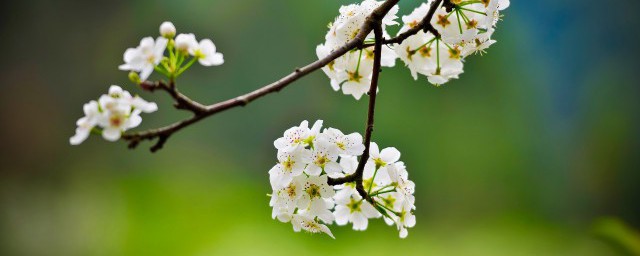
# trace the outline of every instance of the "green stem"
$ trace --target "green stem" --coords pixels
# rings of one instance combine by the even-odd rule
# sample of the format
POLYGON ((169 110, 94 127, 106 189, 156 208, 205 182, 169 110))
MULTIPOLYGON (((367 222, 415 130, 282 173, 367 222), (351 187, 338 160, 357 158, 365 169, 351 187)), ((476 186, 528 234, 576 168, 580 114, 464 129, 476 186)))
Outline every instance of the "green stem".
POLYGON ((194 57, 194 58, 191 59, 184 67, 180 68, 177 74, 176 73, 176 77, 180 76, 181 74, 194 64, 197 60, 198 59, 194 57))

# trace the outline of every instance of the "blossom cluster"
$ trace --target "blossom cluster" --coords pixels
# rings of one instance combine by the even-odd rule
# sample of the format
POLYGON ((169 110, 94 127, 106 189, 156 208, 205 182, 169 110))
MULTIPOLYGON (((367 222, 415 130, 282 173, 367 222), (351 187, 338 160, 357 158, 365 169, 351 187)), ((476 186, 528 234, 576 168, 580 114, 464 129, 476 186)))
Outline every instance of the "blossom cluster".
POLYGON ((178 34, 176 37, 176 27, 170 22, 163 22, 160 27, 160 32, 161 36, 156 39, 152 37, 146 37, 141 40, 139 46, 127 49, 124 54, 123 59, 125 63, 119 66, 120 70, 135 72, 132 74, 134 82, 138 82, 147 80, 151 73, 155 70, 170 78, 176 78, 196 61, 205 66, 217 66, 224 63, 223 55, 216 51, 216 47, 211 39, 204 39, 198 42, 194 34, 178 34), (168 56, 165 56, 165 52, 168 52, 168 56), (186 61, 191 57, 190 61, 186 61))
MULTIPOLYGON (((326 75, 330 78, 332 88, 336 91, 341 89, 344 94, 353 96, 354 98, 359 99, 368 91, 371 81, 374 58, 374 46, 360 50, 351 51, 328 64, 322 69, 326 75)), ((372 0, 366 0, 359 4, 353 4, 346 6, 342 6, 339 11, 341 13, 329 27, 329 30, 325 37, 325 43, 317 46, 316 51, 318 58, 324 58, 332 52, 357 36, 368 15, 383 2, 372 0)), ((382 51, 381 67, 394 67, 397 57, 394 51, 390 48, 384 47, 382 51)), ((397 18, 398 6, 394 6, 382 20, 383 33, 388 34, 385 27, 399 24, 395 21, 397 18)), ((372 40, 374 36, 372 32, 367 36, 367 40, 372 40)))
MULTIPOLYGON (((381 57, 381 67, 393 67, 397 58, 401 59, 410 71, 414 79, 418 80, 418 74, 426 76, 429 82, 437 86, 444 84, 453 79, 457 79, 463 72, 464 58, 475 53, 483 54, 487 48, 497 41, 491 39, 500 16, 500 12, 509 6, 509 0, 450 0, 452 7, 439 6, 430 22, 433 27, 437 30, 439 35, 421 31, 403 41, 398 45, 388 45, 382 48, 381 57)), ((333 61, 322 69, 329 78, 332 88, 337 91, 341 88, 344 94, 353 95, 357 100, 368 91, 373 67, 373 47, 352 51, 333 61)), ((353 4, 340 8, 340 14, 331 25, 324 44, 319 45, 316 50, 319 59, 325 57, 347 41, 355 38, 366 18, 373 8, 379 6, 382 2, 371 0, 365 0, 359 5, 353 4)), ((400 34, 418 26, 427 14, 434 0, 430 0, 415 9, 408 15, 402 17, 403 24, 398 33, 400 34)), ((389 38, 385 26, 399 24, 395 21, 398 10, 396 5, 385 17, 383 21, 384 38, 389 38)), ((369 34, 366 39, 370 41, 373 35, 369 34)))
POLYGON ((414 183, 409 180, 405 165, 400 160, 400 152, 392 147, 380 150, 376 143, 370 143, 369 156, 364 167, 362 184, 366 192, 374 200, 375 205, 364 199, 357 190, 355 181, 330 187, 328 178, 339 178, 355 174, 359 162, 358 157, 362 155, 365 149, 362 136, 357 133, 346 134, 335 128, 322 129, 323 121, 316 121, 311 128, 306 121, 285 131, 283 137, 276 139, 274 145, 278 151, 277 155, 278 163, 269 171, 270 181, 273 190, 269 206, 273 207, 272 217, 282 222, 291 222, 295 231, 305 230, 312 233, 325 233, 333 237, 328 225, 334 222, 338 225, 346 225, 351 222, 354 230, 366 230, 370 219, 383 217, 387 224, 396 225, 402 238, 407 236, 407 228, 415 226, 415 217, 412 212, 415 210, 414 183))
MULTIPOLYGON (((216 47, 210 39, 204 39, 198 42, 193 34, 180 34, 176 36, 176 27, 170 22, 163 22, 159 29, 160 34, 159 38, 146 37, 141 40, 138 47, 126 49, 123 58, 125 63, 119 66, 120 70, 130 71, 129 78, 138 85, 147 80, 153 71, 157 71, 171 80, 175 79, 197 61, 204 66, 216 66, 224 63, 223 55, 216 51, 216 47)), ((137 96, 133 96, 128 92, 117 86, 111 86, 107 95, 103 95, 98 101, 91 101, 83 106, 85 116, 77 121, 76 134, 70 138, 70 144, 75 145, 81 144, 92 132, 100 134, 108 141, 117 141, 126 130, 137 127, 141 123, 140 112, 150 113, 157 110, 157 105, 143 100, 137 96)))
POLYGON ((102 95, 97 101, 93 100, 85 104, 83 108, 85 116, 79 119, 76 123, 78 127, 74 136, 70 138, 71 145, 78 145, 88 138, 91 132, 100 133, 104 139, 110 141, 117 141, 121 136, 122 132, 138 126, 142 120, 140 116, 141 112, 148 113, 157 111, 157 105, 152 102, 148 102, 137 96, 132 96, 129 92, 125 91, 119 86, 113 85, 109 89, 108 94, 102 95))

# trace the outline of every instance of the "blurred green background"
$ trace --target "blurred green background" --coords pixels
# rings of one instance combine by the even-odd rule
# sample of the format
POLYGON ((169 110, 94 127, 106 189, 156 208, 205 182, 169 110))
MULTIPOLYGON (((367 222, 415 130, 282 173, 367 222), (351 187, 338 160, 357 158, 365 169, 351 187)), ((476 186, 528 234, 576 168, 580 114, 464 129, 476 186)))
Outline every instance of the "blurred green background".
MULTIPOLYGON (((0 108, 2 148, 0 174, 0 255, 487 255, 634 255, 640 252, 636 228, 640 226, 640 128, 640 107, 638 81, 638 1, 617 1, 614 7, 597 0, 542 1, 513 1, 495 36, 498 42, 485 57, 469 57, 462 78, 437 89, 422 78, 415 82, 401 64, 382 73, 374 140, 382 146, 397 146, 417 187, 417 225, 406 240, 399 240, 396 229, 373 220, 367 232, 356 232, 347 227, 333 227, 337 241, 324 236, 294 233, 290 225, 271 220, 267 195, 270 191, 267 171, 275 162, 274 139, 302 120, 325 119, 325 124, 348 132, 364 130, 366 103, 332 91, 324 74, 316 72, 279 93, 216 116, 174 135, 160 153, 148 153, 148 143, 129 151, 124 143, 109 143, 94 136, 77 148, 67 143, 82 112, 82 104, 103 94, 112 83, 159 103, 160 112, 144 116, 142 129, 164 125, 188 116, 172 109, 167 95, 143 93, 128 82, 126 72, 116 70, 126 48, 136 46, 142 36, 156 36, 160 22, 171 19, 180 32, 193 32, 200 38, 211 37, 225 57, 225 65, 208 69, 198 65, 178 80, 183 92, 202 102, 211 103, 245 93, 277 79, 298 67, 315 60, 315 46, 323 41, 327 24, 336 16, 339 6, 350 1, 325 0, 305 1, 292 0, 88 1, 35 0, 0 2, 3 62, 0 71, 0 108)), ((406 14, 421 1, 402 1, 401 14, 406 14)))

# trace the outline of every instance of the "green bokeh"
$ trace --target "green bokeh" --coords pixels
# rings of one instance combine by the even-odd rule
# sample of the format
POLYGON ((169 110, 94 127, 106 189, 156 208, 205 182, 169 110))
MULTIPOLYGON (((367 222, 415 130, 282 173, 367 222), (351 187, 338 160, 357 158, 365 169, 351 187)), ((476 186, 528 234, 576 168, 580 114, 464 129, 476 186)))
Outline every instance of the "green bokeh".
MULTIPOLYGON (((266 194, 271 192, 267 172, 275 162, 273 142, 285 129, 305 120, 323 119, 325 124, 346 132, 363 131, 367 103, 332 91, 325 75, 316 72, 278 93, 208 119, 173 136, 162 151, 151 155, 146 142, 136 150, 127 150, 125 143, 109 143, 94 136, 77 148, 67 145, 83 103, 104 93, 112 83, 159 103, 160 112, 145 115, 141 129, 164 125, 188 116, 173 109, 167 95, 143 93, 128 82, 126 73, 117 70, 125 49, 136 45, 142 36, 156 36, 159 23, 171 19, 180 32, 193 32, 199 37, 211 37, 225 57, 225 64, 214 68, 194 67, 179 79, 181 91, 207 104, 251 91, 316 59, 315 46, 323 41, 327 23, 334 18, 340 5, 349 1, 240 0, 236 1, 54 1, 38 0, 8 3, 1 9, 4 61, 0 74, 0 96, 1 138, 4 143, 0 176, 0 255, 464 255, 618 255, 626 251, 611 244, 637 242, 633 231, 613 236, 600 224, 594 233, 593 222, 603 216, 617 216, 624 231, 640 224, 640 208, 638 204, 639 100, 631 56, 637 56, 637 51, 622 51, 626 45, 614 42, 586 44, 589 34, 600 29, 593 20, 589 31, 575 22, 549 20, 575 2, 542 1, 550 16, 535 16, 529 8, 536 4, 514 1, 496 35, 498 42, 485 57, 469 57, 461 79, 436 89, 423 78, 415 82, 401 62, 382 73, 374 139, 381 147, 397 146, 416 186, 418 224, 405 240, 398 239, 397 231, 380 220, 371 221, 367 232, 355 232, 346 227, 333 227, 336 238, 293 232, 291 226, 271 219, 266 194), (577 47, 546 52, 548 41, 577 47), (567 26, 561 35, 544 34, 561 23, 567 26), (561 65, 577 51, 585 60, 561 65), (581 67, 578 81, 568 75, 576 72, 573 65, 581 67), (610 49, 604 57, 594 53, 610 49), (571 103, 560 97, 568 93, 571 103)), ((638 25, 624 14, 606 24, 638 25)), ((401 1, 401 14, 405 14, 419 2, 401 1)))

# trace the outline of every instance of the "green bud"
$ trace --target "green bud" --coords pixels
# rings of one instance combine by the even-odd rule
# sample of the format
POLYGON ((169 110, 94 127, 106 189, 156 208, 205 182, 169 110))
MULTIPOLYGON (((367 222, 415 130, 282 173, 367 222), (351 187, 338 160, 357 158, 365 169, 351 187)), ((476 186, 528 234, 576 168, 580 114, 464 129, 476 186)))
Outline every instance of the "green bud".
POLYGON ((130 72, 128 76, 129 80, 138 85, 142 82, 138 74, 139 73, 134 72, 130 72))

